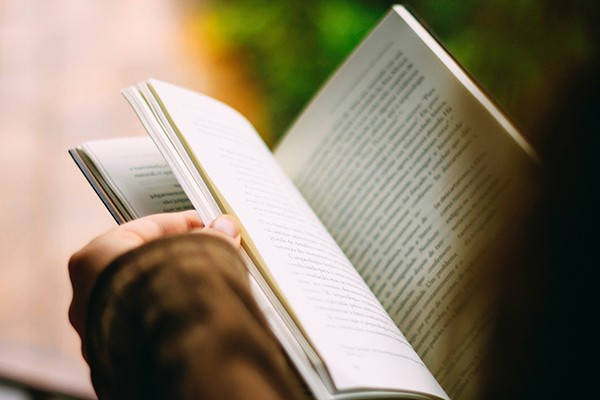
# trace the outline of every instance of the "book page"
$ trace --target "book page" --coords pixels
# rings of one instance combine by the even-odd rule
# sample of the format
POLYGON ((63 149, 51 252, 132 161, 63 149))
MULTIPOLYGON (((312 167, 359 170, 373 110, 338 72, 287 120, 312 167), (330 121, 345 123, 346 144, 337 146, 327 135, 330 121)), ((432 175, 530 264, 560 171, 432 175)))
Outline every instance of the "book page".
POLYGON ((148 215, 165 212, 173 212, 193 209, 192 205, 173 174, 170 167, 149 137, 133 137, 85 142, 81 148, 93 163, 101 177, 95 177, 108 186, 129 215, 128 220, 148 215))
POLYGON ((277 163, 273 156, 249 123, 234 110, 205 96, 158 81, 150 81, 151 86, 178 132, 179 138, 191 152, 190 156, 206 176, 227 210, 240 220, 247 234, 244 238, 252 248, 260 250, 257 257, 264 261, 266 278, 271 280, 277 291, 285 296, 283 300, 323 360, 337 390, 343 392, 377 389, 389 392, 424 393, 446 399, 445 394, 315 215, 277 163))
POLYGON ((494 239, 508 225, 519 208, 518 199, 527 191, 522 176, 531 166, 530 150, 507 121, 441 48, 403 7, 392 12, 323 89, 288 133, 276 151, 276 157, 381 303, 452 399, 470 398, 474 392, 490 314, 483 298, 473 301, 485 275, 486 258, 493 249, 494 239))

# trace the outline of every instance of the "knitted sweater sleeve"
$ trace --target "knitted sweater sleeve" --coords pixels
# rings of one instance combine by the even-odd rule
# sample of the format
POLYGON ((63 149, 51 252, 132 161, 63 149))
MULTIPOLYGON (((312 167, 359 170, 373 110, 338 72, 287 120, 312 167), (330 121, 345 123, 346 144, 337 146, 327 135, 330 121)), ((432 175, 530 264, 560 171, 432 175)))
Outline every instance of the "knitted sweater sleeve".
POLYGON ((268 327, 260 310, 252 297, 244 266, 236 251, 227 243, 213 236, 188 234, 168 237, 151 242, 118 258, 100 276, 92 292, 88 306, 85 349, 92 373, 92 380, 99 399, 295 399, 304 397, 298 379, 268 327))

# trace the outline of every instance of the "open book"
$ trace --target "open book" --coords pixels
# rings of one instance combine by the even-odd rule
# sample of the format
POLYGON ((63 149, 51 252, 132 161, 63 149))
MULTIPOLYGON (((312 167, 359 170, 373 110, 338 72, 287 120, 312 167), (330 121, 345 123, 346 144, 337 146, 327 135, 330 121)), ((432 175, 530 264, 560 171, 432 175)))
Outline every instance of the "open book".
POLYGON ((209 97, 153 79, 123 92, 152 138, 117 139, 86 143, 71 153, 119 222, 156 212, 195 208, 206 222, 225 212, 237 216, 243 227, 243 252, 256 296, 275 333, 313 395, 319 398, 470 398, 476 389, 491 315, 481 285, 486 264, 504 230, 517 221, 528 183, 524 176, 536 169, 536 155, 514 126, 407 9, 396 5, 321 89, 272 153, 244 117, 229 107, 209 97))

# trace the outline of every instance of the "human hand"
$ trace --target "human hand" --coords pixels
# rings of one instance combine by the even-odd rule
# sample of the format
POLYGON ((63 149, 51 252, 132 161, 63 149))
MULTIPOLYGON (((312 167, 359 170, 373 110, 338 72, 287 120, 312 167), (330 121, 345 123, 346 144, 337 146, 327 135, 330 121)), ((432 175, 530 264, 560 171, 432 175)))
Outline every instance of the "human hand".
POLYGON ((69 318, 71 323, 83 340, 85 333, 85 310, 90 293, 99 275, 113 260, 131 250, 151 241, 167 235, 187 233, 215 235, 227 241, 236 248, 240 246, 240 227, 234 218, 226 215, 218 217, 207 228, 194 210, 179 213, 157 214, 141 218, 119 226, 97 237, 77 252, 73 254, 69 261, 69 272, 73 289, 73 297, 69 312, 69 318))

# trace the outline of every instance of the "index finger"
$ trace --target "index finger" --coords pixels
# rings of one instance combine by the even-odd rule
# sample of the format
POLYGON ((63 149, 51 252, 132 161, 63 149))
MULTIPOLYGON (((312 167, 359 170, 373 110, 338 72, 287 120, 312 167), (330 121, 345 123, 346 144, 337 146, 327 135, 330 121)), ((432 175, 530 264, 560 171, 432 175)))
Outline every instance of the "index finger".
POLYGON ((140 245, 148 242, 168 234, 184 233, 205 226, 198 214, 195 210, 184 211, 184 212, 164 214, 156 214, 144 217, 127 223, 116 228, 118 235, 132 235, 127 239, 140 241, 140 245))

